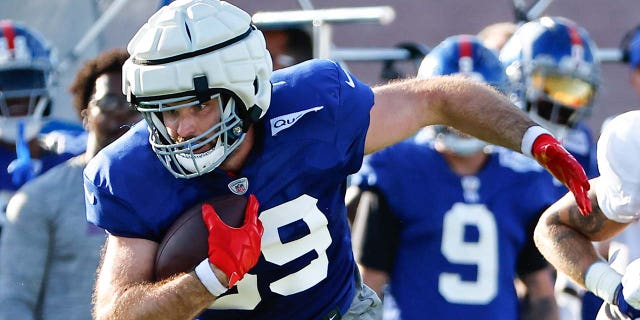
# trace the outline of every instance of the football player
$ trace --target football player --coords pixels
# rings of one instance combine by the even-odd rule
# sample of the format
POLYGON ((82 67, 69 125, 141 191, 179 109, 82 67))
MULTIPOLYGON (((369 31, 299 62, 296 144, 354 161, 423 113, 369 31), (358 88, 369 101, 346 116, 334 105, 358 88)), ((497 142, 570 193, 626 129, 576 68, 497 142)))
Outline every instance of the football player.
POLYGON ((379 298, 366 286, 362 286, 353 256, 344 200, 346 176, 359 170, 364 153, 370 153, 409 137, 421 127, 438 123, 454 127, 482 139, 530 154, 571 187, 581 202, 589 187, 582 168, 553 137, 511 104, 507 98, 483 84, 460 77, 400 81, 372 89, 331 60, 313 60, 273 72, 271 59, 261 32, 251 25, 251 15, 226 2, 215 0, 179 0, 157 11, 130 41, 128 47, 131 57, 124 65, 123 91, 147 121, 133 128, 93 158, 84 171, 88 220, 109 231, 95 291, 95 319, 167 318, 244 319, 374 319, 380 310, 379 298), (216 212, 204 209, 203 217, 209 231, 209 256, 194 268, 162 281, 153 281, 154 258, 165 232, 181 213, 203 199, 231 192, 255 196, 260 205, 241 228, 228 228, 211 216, 216 212))
MULTIPOLYGON (((563 17, 543 17, 520 26, 500 51, 499 57, 505 66, 507 75, 512 82, 513 90, 512 98, 531 118, 550 131, 581 164, 590 179, 598 175, 596 160, 596 145, 591 131, 585 122, 586 118, 591 114, 600 83, 600 63, 596 54, 597 48, 586 30, 573 21, 563 17)), ((558 198, 562 197, 568 190, 555 180, 558 198)))
POLYGON ((9 20, 0 20, 0 228, 5 218, 4 212, 9 199, 18 188, 31 179, 58 164, 84 151, 86 138, 83 128, 78 124, 54 120, 49 117, 53 109, 52 92, 54 83, 56 62, 55 51, 47 41, 36 31, 20 23, 9 20))
POLYGON ((535 230, 535 243, 547 260, 577 283, 607 302, 601 310, 603 319, 640 319, 640 260, 635 260, 628 265, 622 276, 596 253, 591 241, 601 241, 610 239, 640 218, 640 168, 636 162, 640 154, 640 111, 635 110, 620 114, 608 122, 599 139, 597 157, 600 176, 591 180, 593 188, 589 193, 594 211, 589 217, 581 217, 571 196, 565 196, 544 212, 535 230))
MULTIPOLYGON (((353 247, 358 252, 364 282, 380 294, 384 292, 385 319, 425 319, 424 303, 429 302, 428 318, 447 319, 453 314, 467 319, 557 319, 552 273, 548 265, 533 244, 533 227, 542 211, 555 200, 549 177, 536 162, 510 150, 490 147, 483 141, 464 135, 449 127, 439 125, 424 128, 417 136, 367 156, 362 169, 351 181, 363 191, 354 228, 354 239, 363 239, 353 247), (521 309, 513 282, 519 276, 527 288, 526 307, 521 309)), ((509 89, 509 81, 495 52, 482 45, 479 38, 469 35, 457 35, 445 39, 424 58, 419 68, 418 79, 456 74, 487 83, 506 94, 509 89)))
MULTIPOLYGON (((565 148, 581 163, 589 178, 597 177, 598 173, 596 162, 596 145, 591 131, 584 120, 591 114, 600 82, 600 63, 596 54, 597 48, 586 30, 575 22, 563 17, 543 17, 521 25, 500 52, 500 58, 506 66, 507 75, 514 85, 514 101, 541 125, 552 132, 562 143, 565 148)), ((589 306, 602 303, 590 294, 582 291, 561 274, 558 278, 557 287, 562 314, 583 312, 583 319, 593 318, 598 308, 589 306), (574 307, 576 298, 586 303, 579 304, 581 311, 574 307)), ((559 200, 568 190, 553 178, 559 200)))
POLYGON ((140 114, 129 106, 122 92, 122 65, 129 56, 125 49, 115 49, 104 53, 95 58, 85 62, 76 75, 70 91, 73 95, 74 107, 87 127, 87 148, 86 152, 59 165, 34 179, 19 189, 11 199, 7 208, 7 218, 0 246, 0 319, 91 319, 91 296, 101 249, 105 240, 105 232, 86 222, 84 194, 82 190, 82 172, 86 164, 98 151, 121 135, 134 123, 141 120, 140 114))

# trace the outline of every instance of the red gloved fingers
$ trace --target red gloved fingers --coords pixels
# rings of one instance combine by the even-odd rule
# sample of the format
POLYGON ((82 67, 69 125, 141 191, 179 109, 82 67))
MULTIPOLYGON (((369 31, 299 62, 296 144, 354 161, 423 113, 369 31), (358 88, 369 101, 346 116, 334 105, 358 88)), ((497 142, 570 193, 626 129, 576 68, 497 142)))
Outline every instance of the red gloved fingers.
POLYGON ((255 225, 259 226, 260 234, 264 233, 263 232, 263 227, 261 221, 258 220, 258 215, 259 203, 256 197, 252 193, 249 197, 246 205, 244 222, 242 228, 248 225, 255 225))
POLYGON ((573 194, 579 209, 582 215, 587 216, 592 210, 591 203, 588 194, 590 187, 588 179, 582 167, 572 155, 554 138, 548 134, 542 134, 535 139, 532 149, 532 154, 537 161, 568 188, 573 194))
POLYGON ((569 188, 573 194, 581 214, 584 216, 588 216, 592 212, 592 208, 591 201, 588 195, 588 191, 591 186, 587 183, 586 185, 573 183, 570 182, 570 186, 569 188))
POLYGON ((244 224, 239 228, 228 227, 218 216, 215 210, 210 204, 202 204, 202 216, 209 232, 208 240, 209 246, 208 255, 210 262, 223 271, 229 277, 229 288, 234 286, 237 281, 241 280, 246 272, 254 266, 259 260, 261 249, 261 238, 264 230, 261 221, 257 218, 259 204, 255 196, 251 195, 250 196, 246 206, 244 224))

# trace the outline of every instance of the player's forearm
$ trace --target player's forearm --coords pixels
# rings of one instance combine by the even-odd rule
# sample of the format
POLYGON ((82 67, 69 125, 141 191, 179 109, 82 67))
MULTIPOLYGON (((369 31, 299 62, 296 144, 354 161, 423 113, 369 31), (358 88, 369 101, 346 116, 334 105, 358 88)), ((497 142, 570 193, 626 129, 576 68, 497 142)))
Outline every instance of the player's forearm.
POLYGON ((193 319, 215 301, 216 297, 210 294, 193 272, 186 274, 182 274, 164 281, 156 283, 143 283, 131 285, 112 294, 106 292, 101 295, 99 286, 94 312, 94 319, 111 319, 115 320, 122 319, 193 319))
POLYGON ((445 98, 439 111, 442 115, 444 123, 461 131, 493 144, 500 145, 511 149, 520 152, 522 139, 527 128, 536 125, 527 115, 510 102, 508 98, 485 84, 465 79, 464 84, 452 81, 439 84, 443 94, 439 95, 445 98))
POLYGON ((491 143, 504 146, 519 152, 525 130, 536 124, 505 97, 487 85, 458 76, 447 76, 424 80, 407 80, 375 88, 376 97, 375 106, 372 112, 370 127, 367 138, 367 147, 365 151, 369 153, 405 138, 424 126, 436 124, 447 125, 491 143), (370 141, 383 142, 383 145, 370 143, 370 141))
MULTIPOLYGON (((577 283, 584 286, 584 275, 588 267, 594 262, 600 259, 589 238, 584 233, 562 221, 568 218, 583 227, 580 228, 588 233, 598 229, 600 224, 597 220, 597 214, 593 214, 587 217, 582 216, 575 205, 567 206, 554 205, 547 210, 540 219, 535 231, 534 238, 536 245, 545 258, 557 269, 564 273, 577 283)), ((561 202, 573 201, 570 195, 564 197, 561 202)))

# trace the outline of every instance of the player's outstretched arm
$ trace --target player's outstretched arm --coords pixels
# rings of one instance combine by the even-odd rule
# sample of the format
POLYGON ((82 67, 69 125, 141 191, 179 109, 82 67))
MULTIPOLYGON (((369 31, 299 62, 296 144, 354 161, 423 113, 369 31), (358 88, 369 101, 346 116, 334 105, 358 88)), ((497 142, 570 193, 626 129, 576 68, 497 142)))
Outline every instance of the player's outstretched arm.
POLYGON ((103 255, 94 294, 94 319, 182 319, 193 318, 214 302, 216 297, 211 295, 193 272, 180 274, 159 282, 152 282, 153 277, 154 261, 158 244, 150 240, 131 238, 126 238, 109 235, 103 255))
POLYGON ((460 76, 443 76, 422 80, 416 79, 394 82, 374 89, 375 99, 365 143, 365 152, 370 153, 405 139, 424 126, 439 124, 450 126, 492 144, 503 146, 532 156, 567 187, 575 196, 583 214, 588 214, 591 210, 587 194, 589 185, 585 172, 578 162, 552 137, 509 101, 507 97, 485 84, 460 76))
POLYGON ((408 137, 424 126, 438 124, 450 126, 490 143, 507 147, 520 152, 522 138, 527 128, 537 125, 520 110, 509 102, 508 98, 482 83, 459 76, 444 76, 427 79, 411 79, 390 83, 386 85, 374 88, 375 104, 371 111, 371 118, 364 151, 370 153, 395 143, 408 137))

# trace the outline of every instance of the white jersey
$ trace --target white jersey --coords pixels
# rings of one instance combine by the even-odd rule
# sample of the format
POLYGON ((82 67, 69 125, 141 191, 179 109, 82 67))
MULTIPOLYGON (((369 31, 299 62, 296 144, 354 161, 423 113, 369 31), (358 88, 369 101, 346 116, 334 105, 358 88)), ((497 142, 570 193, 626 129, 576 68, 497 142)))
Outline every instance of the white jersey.
POLYGON ((595 189, 599 205, 604 214, 610 219, 618 222, 625 223, 636 221, 640 218, 640 166, 636 163, 640 157, 640 109, 621 114, 612 119, 604 128, 598 142, 597 151, 597 159, 600 177, 595 189))

